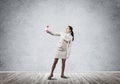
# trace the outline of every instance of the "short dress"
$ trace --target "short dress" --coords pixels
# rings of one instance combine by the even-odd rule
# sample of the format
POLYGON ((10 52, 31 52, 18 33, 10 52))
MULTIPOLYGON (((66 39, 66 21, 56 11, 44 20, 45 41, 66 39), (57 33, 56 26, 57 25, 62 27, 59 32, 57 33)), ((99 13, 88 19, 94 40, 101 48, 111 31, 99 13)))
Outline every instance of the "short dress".
POLYGON ((67 57, 67 47, 68 43, 64 41, 62 47, 57 47, 57 51, 55 57, 56 58, 66 59, 67 57))
POLYGON ((67 59, 69 57, 70 51, 70 45, 68 45, 72 43, 70 42, 71 43, 65 41, 68 40, 66 41, 70 40, 68 41, 72 40, 72 37, 70 33, 68 34, 64 32, 55 32, 49 31, 48 33, 55 36, 60 36, 60 41, 58 42, 61 42, 59 46, 58 44, 57 50, 55 56, 55 58, 67 59))

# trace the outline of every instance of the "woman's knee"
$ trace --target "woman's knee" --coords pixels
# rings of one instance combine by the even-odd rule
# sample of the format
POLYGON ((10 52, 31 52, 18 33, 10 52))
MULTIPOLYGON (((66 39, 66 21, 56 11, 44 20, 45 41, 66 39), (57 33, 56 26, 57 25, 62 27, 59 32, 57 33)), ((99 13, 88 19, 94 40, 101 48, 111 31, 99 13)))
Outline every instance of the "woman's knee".
POLYGON ((57 64, 58 60, 58 58, 55 58, 54 63, 55 64, 57 64))
POLYGON ((67 60, 63 59, 62 60, 62 64, 65 64, 65 61, 67 60))
POLYGON ((67 59, 62 59, 62 62, 65 62, 66 60, 67 59))

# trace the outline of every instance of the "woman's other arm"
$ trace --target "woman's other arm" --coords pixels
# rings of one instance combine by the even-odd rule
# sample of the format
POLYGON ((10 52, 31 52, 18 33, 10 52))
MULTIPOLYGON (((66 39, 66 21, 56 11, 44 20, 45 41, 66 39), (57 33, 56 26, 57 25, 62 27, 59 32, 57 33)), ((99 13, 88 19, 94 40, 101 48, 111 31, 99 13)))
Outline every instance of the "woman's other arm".
POLYGON ((72 36, 66 36, 62 38, 65 40, 63 41, 70 42, 72 41, 72 36))

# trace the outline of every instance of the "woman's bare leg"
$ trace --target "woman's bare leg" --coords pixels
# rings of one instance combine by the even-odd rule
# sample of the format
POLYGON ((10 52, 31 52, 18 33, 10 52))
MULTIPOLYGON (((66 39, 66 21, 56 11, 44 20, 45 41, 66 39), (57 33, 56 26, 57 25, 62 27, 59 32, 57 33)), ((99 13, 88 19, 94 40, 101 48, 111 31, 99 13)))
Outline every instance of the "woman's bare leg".
POLYGON ((67 77, 64 75, 65 65, 66 59, 62 59, 62 66, 61 77, 67 77))
POLYGON ((52 66, 51 74, 53 74, 55 68, 58 61, 58 58, 56 58, 55 57, 54 62, 52 66))
POLYGON ((58 61, 58 58, 55 58, 53 63, 50 75, 48 78, 48 79, 52 79, 50 78, 53 77, 53 73, 55 68, 58 61))

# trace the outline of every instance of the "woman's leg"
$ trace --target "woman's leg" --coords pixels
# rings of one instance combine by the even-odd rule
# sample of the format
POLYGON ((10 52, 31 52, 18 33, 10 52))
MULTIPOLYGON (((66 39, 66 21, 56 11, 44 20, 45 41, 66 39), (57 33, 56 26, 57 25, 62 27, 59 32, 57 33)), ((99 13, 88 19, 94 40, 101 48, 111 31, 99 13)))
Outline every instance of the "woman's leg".
POLYGON ((58 58, 55 58, 53 63, 50 75, 48 78, 48 79, 52 79, 50 78, 53 77, 53 73, 55 68, 58 61, 58 58))
POLYGON ((62 66, 61 77, 65 77, 64 72, 65 69, 65 65, 66 59, 62 59, 62 66))
POLYGON ((56 58, 55 57, 54 62, 52 66, 51 74, 53 74, 55 68, 58 61, 58 58, 56 58))

